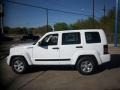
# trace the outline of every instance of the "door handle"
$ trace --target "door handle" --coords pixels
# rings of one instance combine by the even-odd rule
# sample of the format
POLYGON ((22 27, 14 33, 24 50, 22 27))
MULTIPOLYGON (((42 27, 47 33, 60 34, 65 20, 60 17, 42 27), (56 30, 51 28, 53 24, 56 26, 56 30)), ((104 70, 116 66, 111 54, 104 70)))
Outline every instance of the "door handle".
POLYGON ((81 46, 76 46, 76 48, 84 48, 81 46))
POLYGON ((53 47, 55 48, 51 48, 54 49, 60 49, 57 47, 53 47))

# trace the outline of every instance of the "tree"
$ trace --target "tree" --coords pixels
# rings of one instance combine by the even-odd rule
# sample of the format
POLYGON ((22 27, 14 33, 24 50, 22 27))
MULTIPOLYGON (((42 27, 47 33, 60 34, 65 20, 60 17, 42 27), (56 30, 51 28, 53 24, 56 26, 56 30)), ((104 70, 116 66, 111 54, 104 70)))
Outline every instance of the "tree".
POLYGON ((104 29, 106 33, 113 33, 114 32, 114 28, 115 14, 115 10, 113 9, 111 10, 110 10, 106 16, 101 18, 100 20, 100 24, 101 28, 103 28, 104 29))
POLYGON ((25 27, 24 27, 20 29, 20 34, 28 34, 28 29, 25 27))
POLYGON ((54 29, 58 31, 65 30, 69 29, 67 24, 63 22, 58 23, 54 24, 54 29))
POLYGON ((81 21, 79 19, 78 21, 72 24, 70 24, 70 29, 74 30, 75 29, 80 29, 81 28, 80 24, 81 26, 81 21))
POLYGON ((11 28, 7 26, 5 27, 4 28, 4 32, 5 34, 9 34, 10 32, 10 30, 11 28))
MULTIPOLYGON (((71 29, 92 29, 93 27, 93 19, 90 17, 86 18, 88 19, 83 20, 79 20, 76 22, 70 25, 71 29)), ((98 21, 96 20, 94 20, 94 28, 99 28, 100 26, 98 21)))
POLYGON ((53 30, 51 26, 49 24, 48 26, 46 25, 44 26, 38 28, 38 29, 41 35, 42 33, 42 35, 53 30))

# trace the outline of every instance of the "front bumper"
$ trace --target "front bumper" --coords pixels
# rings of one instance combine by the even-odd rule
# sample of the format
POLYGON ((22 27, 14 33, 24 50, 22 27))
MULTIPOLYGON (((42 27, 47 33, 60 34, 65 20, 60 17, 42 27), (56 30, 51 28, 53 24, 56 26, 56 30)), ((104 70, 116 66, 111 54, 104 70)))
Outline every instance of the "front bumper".
POLYGON ((11 55, 7 56, 6 60, 7 58, 7 64, 10 65, 10 60, 11 56, 9 56, 11 55))

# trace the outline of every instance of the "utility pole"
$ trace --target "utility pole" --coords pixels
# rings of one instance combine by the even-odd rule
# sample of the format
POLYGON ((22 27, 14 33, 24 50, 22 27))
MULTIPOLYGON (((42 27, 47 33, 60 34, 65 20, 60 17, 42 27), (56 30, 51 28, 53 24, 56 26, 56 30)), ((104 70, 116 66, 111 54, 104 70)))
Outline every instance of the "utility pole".
MULTIPOLYGON (((105 25, 105 21, 106 11, 106 7, 104 2, 103 12, 104 18, 104 22, 103 22, 105 25)), ((104 29, 104 26, 103 27, 104 29)))
POLYGON ((94 0, 93 1, 93 29, 94 27, 94 0))
POLYGON ((119 0, 116 0, 116 4, 115 17, 115 24, 114 37, 114 47, 118 47, 117 43, 118 45, 118 8, 119 0))
POLYGON ((46 29, 48 33, 48 9, 46 9, 46 13, 47 25, 47 29, 46 29))
POLYGON ((104 3, 103 13, 104 11, 104 18, 106 15, 106 7, 104 3))
POLYGON ((0 26, 1 30, 1 34, 4 34, 3 27, 3 1, 1 0, 0 3, 0 24, 1 22, 0 26))

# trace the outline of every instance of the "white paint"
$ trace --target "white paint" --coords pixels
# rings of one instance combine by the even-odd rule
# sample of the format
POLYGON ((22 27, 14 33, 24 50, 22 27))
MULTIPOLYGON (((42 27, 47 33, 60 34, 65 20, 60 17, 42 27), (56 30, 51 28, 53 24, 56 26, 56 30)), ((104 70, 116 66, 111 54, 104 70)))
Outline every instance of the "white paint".
POLYGON ((71 30, 50 32, 44 35, 35 45, 31 45, 17 46, 10 49, 10 54, 7 59, 7 62, 9 65, 11 56, 20 55, 24 56, 26 59, 29 65, 75 65, 77 60, 79 56, 84 55, 94 55, 96 58, 99 65, 105 62, 111 61, 110 60, 110 54, 104 54, 103 51, 103 45, 106 45, 107 43, 106 37, 104 31, 101 29, 89 29, 85 30, 71 30), (62 33, 67 33, 70 32, 79 32, 81 37, 81 44, 64 45, 61 45, 62 41, 62 33), (58 39, 58 43, 57 45, 47 46, 45 47, 39 46, 39 42, 41 42, 47 35, 51 35, 49 34, 57 34, 59 35, 58 39), (101 43, 87 44, 85 38, 85 32, 99 32, 101 40, 101 43), (71 59, 68 61, 60 61, 62 59, 71 59), (43 61, 39 61, 35 61, 35 59, 39 59, 41 60, 43 59, 43 61), (81 46, 84 48, 76 48, 76 46, 81 46), (53 61, 44 61, 44 60, 48 60, 47 59, 53 60, 53 61), (55 48, 57 47, 60 49, 52 49, 55 48), (58 60, 58 61, 54 61, 54 60, 59 59, 58 60))

